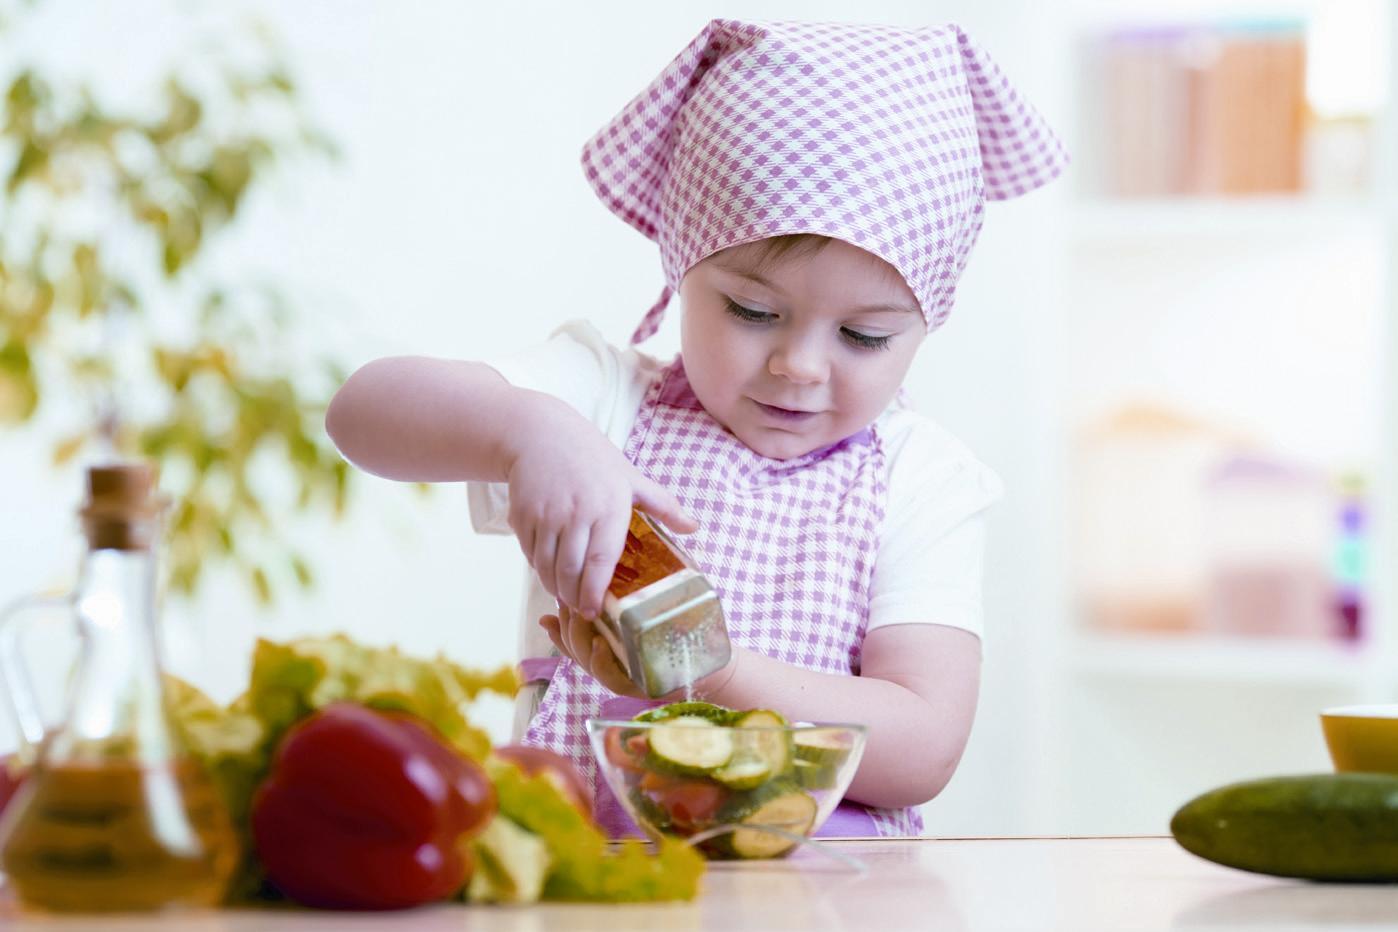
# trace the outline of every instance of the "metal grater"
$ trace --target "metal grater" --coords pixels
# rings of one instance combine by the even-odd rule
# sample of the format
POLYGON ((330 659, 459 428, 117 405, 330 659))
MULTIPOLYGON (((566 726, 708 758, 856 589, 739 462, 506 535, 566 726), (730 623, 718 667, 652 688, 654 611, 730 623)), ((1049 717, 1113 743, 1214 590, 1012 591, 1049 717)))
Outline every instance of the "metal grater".
POLYGON ((664 696, 722 668, 731 660, 731 645, 716 591, 657 521, 633 509, 624 549, 594 625, 609 644, 630 679, 650 697, 664 696))

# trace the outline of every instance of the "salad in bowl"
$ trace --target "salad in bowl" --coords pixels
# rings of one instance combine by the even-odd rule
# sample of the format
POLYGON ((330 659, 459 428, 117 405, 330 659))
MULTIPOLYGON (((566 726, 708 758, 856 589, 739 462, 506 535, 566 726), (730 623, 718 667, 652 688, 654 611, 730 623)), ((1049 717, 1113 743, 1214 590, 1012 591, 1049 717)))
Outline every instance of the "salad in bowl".
POLYGON ((705 702, 685 701, 650 709, 631 720, 588 719, 587 727, 600 772, 629 815, 648 835, 688 838, 710 858, 774 858, 788 855, 802 840, 814 834, 837 807, 858 768, 866 737, 864 726, 840 723, 790 723, 779 713, 768 709, 734 710, 705 702))

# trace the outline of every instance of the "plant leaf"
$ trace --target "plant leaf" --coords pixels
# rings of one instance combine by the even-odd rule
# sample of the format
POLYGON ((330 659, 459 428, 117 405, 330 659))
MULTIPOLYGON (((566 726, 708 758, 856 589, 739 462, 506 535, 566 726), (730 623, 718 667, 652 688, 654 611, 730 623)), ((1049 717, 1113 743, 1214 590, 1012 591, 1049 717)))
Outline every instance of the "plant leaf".
POLYGON ((85 431, 66 438, 61 441, 55 446, 52 456, 52 463, 56 466, 61 466, 73 459, 86 443, 91 435, 85 431))

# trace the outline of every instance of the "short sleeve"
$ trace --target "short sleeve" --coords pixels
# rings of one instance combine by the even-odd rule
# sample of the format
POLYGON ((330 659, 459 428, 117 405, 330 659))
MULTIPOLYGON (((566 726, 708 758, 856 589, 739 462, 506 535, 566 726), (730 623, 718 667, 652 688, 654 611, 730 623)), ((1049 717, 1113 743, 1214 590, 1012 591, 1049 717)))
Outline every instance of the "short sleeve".
POLYGON ((894 624, 923 623, 950 625, 982 636, 982 583, 987 509, 1004 495, 1001 480, 991 469, 975 458, 965 446, 929 419, 910 411, 892 411, 879 422, 889 469, 887 509, 871 586, 869 630, 894 624))
MULTIPOLYGON (((656 360, 631 348, 625 350, 612 346, 592 324, 577 319, 561 326, 545 341, 518 353, 485 362, 513 386, 545 393, 566 402, 596 426, 620 448, 624 447, 645 392, 661 366, 656 360)), ((467 482, 470 519, 476 532, 509 534, 507 485, 500 483, 467 482)))

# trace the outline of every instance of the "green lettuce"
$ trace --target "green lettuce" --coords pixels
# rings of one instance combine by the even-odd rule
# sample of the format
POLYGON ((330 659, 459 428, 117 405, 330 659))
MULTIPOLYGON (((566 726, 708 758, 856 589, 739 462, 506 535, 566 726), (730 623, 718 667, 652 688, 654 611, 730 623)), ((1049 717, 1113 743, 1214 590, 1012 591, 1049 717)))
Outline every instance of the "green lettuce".
POLYGON ((485 829, 472 843, 475 860, 475 868, 466 889, 462 891, 467 901, 486 903, 531 903, 539 900, 552 860, 547 844, 538 836, 524 829, 506 817, 497 814, 485 829))
POLYGON ((706 867, 703 857, 684 842, 663 838, 652 854, 647 843, 633 839, 614 845, 562 793, 556 784, 543 775, 528 777, 512 764, 492 759, 486 766, 498 793, 500 814, 545 841, 553 859, 543 887, 543 899, 620 902, 694 899, 706 867))
POLYGON ((232 710, 252 715, 276 735, 308 713, 337 701, 352 701, 376 708, 409 712, 431 723, 440 735, 474 760, 481 761, 490 751, 489 735, 471 725, 466 715, 467 706, 483 690, 513 696, 519 684, 512 667, 503 667, 489 675, 468 670, 440 656, 427 661, 403 655, 395 648, 374 648, 358 644, 341 634, 328 637, 305 638, 281 644, 259 639, 256 646, 249 689, 233 703, 232 710))

